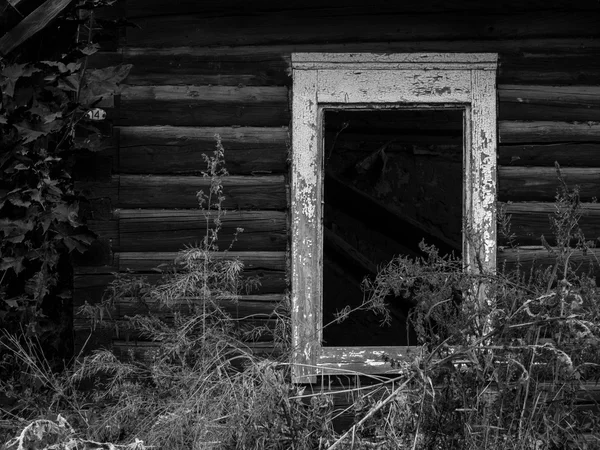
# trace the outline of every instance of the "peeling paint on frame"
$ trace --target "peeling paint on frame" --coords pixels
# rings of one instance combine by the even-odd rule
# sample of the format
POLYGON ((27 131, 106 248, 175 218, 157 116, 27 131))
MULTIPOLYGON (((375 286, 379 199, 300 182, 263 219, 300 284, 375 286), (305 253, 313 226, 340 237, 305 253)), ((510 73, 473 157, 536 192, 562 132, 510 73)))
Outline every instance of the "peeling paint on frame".
POLYGON ((292 163, 291 186, 292 276, 292 311, 293 381, 298 382, 314 382, 318 373, 344 372, 350 368, 367 373, 384 369, 381 357, 384 352, 397 358, 407 354, 410 348, 333 348, 321 346, 322 282, 322 146, 321 117, 323 108, 363 108, 370 109, 407 107, 464 108, 464 174, 463 217, 475 236, 472 242, 463 241, 463 255, 469 270, 478 270, 477 260, 481 262, 485 270, 494 270, 496 258, 496 82, 497 54, 365 54, 293 53, 292 58, 293 89, 292 96, 292 163))

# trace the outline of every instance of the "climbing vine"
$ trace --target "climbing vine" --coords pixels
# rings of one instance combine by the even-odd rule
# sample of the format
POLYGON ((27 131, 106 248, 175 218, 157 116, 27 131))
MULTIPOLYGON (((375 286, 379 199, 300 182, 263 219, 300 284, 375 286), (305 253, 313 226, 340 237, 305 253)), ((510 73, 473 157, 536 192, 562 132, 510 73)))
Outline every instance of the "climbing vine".
POLYGON ((119 91, 119 84, 128 74, 131 66, 119 66, 93 70, 87 69, 87 58, 99 50, 99 44, 92 42, 92 33, 82 33, 92 20, 94 9, 111 5, 111 0, 75 3, 44 31, 51 36, 54 31, 62 39, 39 39, 35 53, 29 41, 0 60, 0 325, 10 330, 22 327, 27 334, 41 340, 51 352, 64 356, 64 344, 70 326, 71 282, 69 256, 75 252, 83 252, 95 237, 82 222, 80 207, 85 200, 74 188, 73 171, 76 156, 83 152, 103 150, 106 140, 105 132, 92 120, 95 107, 108 100, 119 91), (88 35, 84 40, 78 40, 77 35, 88 35))

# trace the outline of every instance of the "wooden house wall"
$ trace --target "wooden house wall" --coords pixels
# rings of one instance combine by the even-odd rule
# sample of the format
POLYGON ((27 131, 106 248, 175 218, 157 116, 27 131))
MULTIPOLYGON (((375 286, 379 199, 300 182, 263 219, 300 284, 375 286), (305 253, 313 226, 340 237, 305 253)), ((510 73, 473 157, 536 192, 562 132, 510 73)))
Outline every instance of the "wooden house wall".
MULTIPOLYGON (((554 161, 558 161, 568 184, 579 184, 587 213, 582 220, 583 229, 592 240, 600 236, 600 206, 592 202, 600 188, 600 6, 597 0, 550 0, 482 2, 478 0, 394 2, 375 0, 367 2, 307 0, 286 2, 225 0, 213 1, 125 0, 113 11, 136 25, 101 37, 105 48, 89 62, 94 65, 134 64, 120 97, 116 98, 104 128, 111 136, 104 151, 80 158, 77 185, 93 200, 87 218, 100 239, 78 264, 75 281, 75 304, 98 301, 113 272, 133 271, 157 278, 152 268, 171 259, 183 245, 202 239, 203 225, 194 194, 208 183, 198 174, 206 168, 200 154, 213 152, 217 132, 222 137, 230 177, 225 182, 228 212, 223 221, 222 242, 228 242, 237 226, 245 228, 233 249, 246 264, 248 274, 259 276, 263 286, 228 309, 235 315, 269 314, 288 289, 289 197, 290 54, 297 51, 360 52, 499 52, 498 75, 499 119, 498 199, 512 216, 512 228, 523 247, 518 250, 499 250, 499 264, 515 265, 516 261, 548 260, 548 252, 539 245, 539 235, 551 236, 548 214, 552 212, 557 183, 554 161)), ((146 344, 124 334, 104 334, 97 330, 91 345, 113 344, 116 348, 145 348, 146 344)), ((122 301, 115 309, 116 318, 135 312, 135 305, 122 301)), ((87 337, 88 324, 76 322, 80 345, 87 337)), ((254 347, 267 352, 272 346, 268 337, 254 347)), ((579 254, 576 259, 587 262, 590 257, 579 254)))

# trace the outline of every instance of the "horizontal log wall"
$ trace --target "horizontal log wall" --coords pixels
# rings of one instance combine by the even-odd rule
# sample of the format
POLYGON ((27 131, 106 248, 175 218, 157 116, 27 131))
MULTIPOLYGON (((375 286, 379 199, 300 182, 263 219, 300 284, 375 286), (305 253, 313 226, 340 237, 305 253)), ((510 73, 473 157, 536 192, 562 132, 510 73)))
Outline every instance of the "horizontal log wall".
MULTIPOLYGON (((125 0, 121 6, 126 19, 138 25, 123 30, 104 51, 90 57, 89 66, 134 64, 120 97, 116 98, 104 128, 111 136, 102 152, 82 156, 78 163, 78 187, 91 199, 85 214, 100 237, 76 267, 76 304, 98 301, 113 272, 133 271, 158 280, 153 268, 171 261, 182 246, 201 240, 206 230, 206 220, 197 207, 196 191, 209 188, 202 155, 214 151, 216 134, 222 141, 230 177, 224 180, 227 212, 223 219, 221 249, 227 246, 237 227, 244 227, 232 250, 246 265, 247 274, 260 277, 263 284, 255 294, 264 300, 248 300, 247 306, 265 312, 286 292, 289 187, 288 174, 291 75, 290 58, 291 52, 497 52, 499 56, 498 83, 499 112, 498 199, 512 218, 512 231, 523 248, 513 249, 502 239, 498 259, 500 266, 529 268, 533 262, 548 263, 551 255, 540 244, 541 235, 553 246, 549 217, 558 184, 554 163, 558 160, 566 183, 580 186, 585 212, 580 223, 591 240, 600 236, 600 209, 592 202, 600 190, 600 5, 596 0, 553 0, 480 2, 475 0, 413 2, 291 1, 287 2, 226 0, 166 2, 162 0, 125 0)), ((142 341, 109 334, 96 341, 122 348, 145 347, 142 341)), ((598 251, 575 255, 574 260, 589 265, 598 251)), ((258 352, 272 351, 269 341, 253 344, 258 352)), ((79 324, 81 342, 85 340, 85 324, 79 324)))

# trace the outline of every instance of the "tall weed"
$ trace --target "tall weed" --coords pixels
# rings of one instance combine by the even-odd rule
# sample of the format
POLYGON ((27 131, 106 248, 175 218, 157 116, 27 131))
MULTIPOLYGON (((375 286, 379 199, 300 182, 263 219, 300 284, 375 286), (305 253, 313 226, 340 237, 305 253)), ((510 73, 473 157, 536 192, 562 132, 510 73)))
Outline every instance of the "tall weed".
MULTIPOLYGON (((557 259, 550 269, 476 274, 464 271, 460 259, 440 256, 434 248, 422 245, 427 256, 420 259, 396 257, 380 270, 375 279, 365 281, 366 301, 354 311, 341 311, 338 319, 368 308, 386 317, 385 302, 392 298, 414 301, 410 318, 422 346, 407 360, 386 359, 394 375, 370 384, 313 392, 289 381, 289 304, 283 302, 272 315, 276 320, 275 342, 282 354, 259 358, 248 348, 248 339, 261 331, 246 332, 222 307, 223 301, 236 301, 241 293, 256 283, 242 278, 243 264, 234 259, 215 258, 222 215, 223 148, 218 139, 215 155, 206 158, 210 192, 198 195, 208 230, 202 242, 181 251, 171 271, 154 287, 138 277, 120 276, 109 288, 103 306, 82 310, 93 320, 104 323, 114 302, 134 298, 155 314, 129 317, 130 328, 155 342, 154 352, 141 362, 132 355, 118 355, 106 350, 89 355, 59 376, 50 374, 34 348, 14 347, 12 353, 40 387, 39 401, 25 402, 4 417, 16 429, 31 420, 61 413, 86 439, 158 448, 312 449, 316 448, 512 449, 596 448, 580 439, 585 432, 599 429, 598 417, 577 409, 584 382, 600 378, 600 301, 595 280, 575 266, 573 255, 590 247, 578 226, 581 213, 578 191, 569 189, 560 177, 555 212, 551 218, 556 245, 548 248, 557 259), (335 426, 341 415, 354 416, 354 423, 344 431, 335 426), (351 399, 344 412, 335 406, 332 393, 351 399), (473 302, 483 288, 490 302, 473 302), (92 389, 80 390, 81 385, 92 382, 92 389), (163 312, 177 310, 171 317, 163 312)), ((510 221, 502 219, 498 221, 510 236, 510 221)), ((3 382, 3 390, 10 395, 11 383, 3 382)), ((323 388, 331 380, 321 377, 323 388)), ((359 373, 348 376, 360 382, 359 373)))

